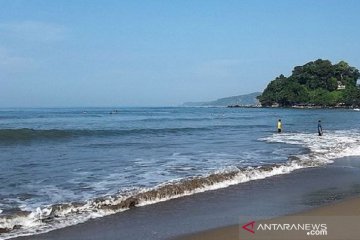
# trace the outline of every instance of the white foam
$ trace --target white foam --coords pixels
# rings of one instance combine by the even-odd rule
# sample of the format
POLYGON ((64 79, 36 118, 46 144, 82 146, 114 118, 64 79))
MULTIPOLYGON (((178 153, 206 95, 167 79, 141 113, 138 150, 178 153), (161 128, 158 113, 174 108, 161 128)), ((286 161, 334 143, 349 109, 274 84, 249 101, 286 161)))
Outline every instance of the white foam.
MULTIPOLYGON (((214 174, 225 174, 229 172, 236 172, 234 176, 220 182, 204 184, 201 188, 190 190, 180 194, 146 200, 141 200, 137 206, 143 206, 185 196, 207 191, 214 190, 245 182, 271 177, 276 175, 287 174, 292 172, 298 169, 317 166, 330 163, 337 158, 349 156, 360 156, 360 148, 359 144, 360 140, 359 132, 355 131, 335 131, 333 132, 326 132, 325 135, 320 137, 309 133, 294 133, 274 134, 268 137, 260 139, 264 141, 277 143, 294 144, 300 145, 310 150, 309 152, 297 156, 296 160, 291 160, 281 165, 273 166, 267 169, 259 167, 249 167, 242 169, 233 166, 211 173, 214 174)), ((17 229, 9 233, 4 233, 1 237, 4 239, 47 232, 56 229, 65 227, 87 221, 87 220, 104 216, 127 210, 123 209, 112 210, 109 208, 101 208, 105 206, 118 205, 129 196, 115 196, 99 201, 94 201, 90 200, 84 204, 75 206, 70 204, 62 209, 56 211, 56 217, 49 223, 44 223, 42 220, 47 218, 53 214, 53 207, 49 206, 45 206, 41 208, 37 208, 28 215, 22 216, 16 216, 9 218, 0 218, 0 228, 12 228, 16 225, 24 226, 20 229, 17 229)), ((127 193, 130 195, 157 189, 168 184, 175 184, 185 179, 175 179, 151 188, 146 188, 127 193)))
MULTIPOLYGON (((250 181, 262 179, 273 176, 283 174, 287 174, 297 169, 303 168, 305 167, 296 163, 292 162, 285 165, 274 166, 271 171, 262 170, 259 168, 255 168, 249 167, 245 170, 237 169, 238 173, 234 177, 224 181, 218 182, 211 184, 189 191, 187 191, 181 194, 169 196, 168 197, 156 198, 149 200, 140 202, 137 206, 143 206, 151 204, 165 201, 198 193, 208 191, 215 190, 250 181)), ((155 189, 170 183, 167 183, 156 186, 158 187, 152 188, 155 189)), ((223 171, 217 171, 217 173, 225 173, 229 170, 225 170, 223 171)), ((232 170, 233 172, 234 168, 227 168, 232 170)), ((145 191, 151 190, 150 188, 145 191)), ((172 181, 172 185, 175 181, 172 181)))
POLYGON ((331 131, 327 132, 322 136, 318 136, 312 133, 294 133, 274 134, 266 138, 260 139, 269 142, 283 143, 290 144, 295 144, 300 145, 310 150, 310 152, 306 154, 298 155, 299 159, 305 164, 325 164, 333 162, 334 159, 350 156, 360 156, 360 149, 359 145, 360 141, 359 131, 355 130, 347 131, 331 131))
POLYGON ((0 218, 0 228, 4 228, 11 229, 17 225, 22 227, 11 232, 2 234, 1 239, 7 239, 15 237, 32 235, 35 234, 44 233, 56 229, 62 228, 84 222, 92 218, 96 218, 123 211, 128 209, 120 209, 117 211, 113 211, 102 209, 100 205, 115 205, 123 200, 122 198, 115 199, 109 198, 100 203, 97 203, 93 201, 89 201, 84 204, 79 206, 70 205, 56 211, 56 217, 50 222, 43 221, 50 217, 53 213, 53 206, 49 206, 41 208, 39 207, 27 215, 18 215, 5 218, 7 217, 0 218))
MULTIPOLYGON (((101 207, 105 205, 117 205, 127 198, 127 196, 122 197, 110 197, 99 202, 93 201, 89 201, 83 205, 79 206, 74 206, 70 205, 60 211, 56 211, 56 218, 50 223, 45 224, 41 221, 52 215, 53 210, 51 206, 48 207, 38 208, 26 216, 18 216, 8 219, 4 219, 0 218, 0 228, 12 228, 16 225, 20 225, 24 227, 15 231, 2 235, 3 239, 42 233, 76 224, 81 223, 93 218, 97 218, 127 210, 128 209, 108 210, 101 207)), ((154 198, 149 200, 139 202, 138 207, 165 201, 198 193, 227 187, 233 185, 259 179, 262 179, 276 175, 289 173, 295 170, 304 167, 292 162, 290 162, 284 165, 275 166, 269 171, 258 168, 249 167, 246 169, 239 169, 235 167, 230 167, 220 171, 218 171, 214 174, 224 174, 228 172, 238 171, 233 177, 225 181, 212 183, 193 190, 185 191, 184 193, 170 196, 154 198)), ((184 179, 177 179, 151 188, 143 189, 137 193, 155 190, 168 184, 176 184, 184 179)))

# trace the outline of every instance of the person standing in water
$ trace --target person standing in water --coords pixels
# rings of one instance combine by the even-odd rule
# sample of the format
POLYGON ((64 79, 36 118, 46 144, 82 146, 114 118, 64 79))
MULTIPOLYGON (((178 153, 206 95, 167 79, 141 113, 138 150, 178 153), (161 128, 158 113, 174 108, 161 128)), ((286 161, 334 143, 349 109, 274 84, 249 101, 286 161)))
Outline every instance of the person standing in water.
POLYGON ((282 131, 282 124, 281 119, 279 119, 277 125, 278 133, 281 133, 282 131))
POLYGON ((318 123, 318 132, 319 136, 322 136, 323 134, 323 130, 321 124, 321 120, 319 120, 318 123))

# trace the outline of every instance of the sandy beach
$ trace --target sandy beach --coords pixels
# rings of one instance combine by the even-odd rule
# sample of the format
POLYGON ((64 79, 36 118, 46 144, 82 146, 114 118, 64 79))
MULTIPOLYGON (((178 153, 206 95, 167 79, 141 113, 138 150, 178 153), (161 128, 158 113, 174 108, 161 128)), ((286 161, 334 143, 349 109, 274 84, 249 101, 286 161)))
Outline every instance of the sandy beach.
POLYGON ((137 207, 120 213, 87 221, 87 222, 37 235, 20 237, 16 239, 36 239, 40 240, 57 239, 77 240, 82 239, 107 239, 111 240, 124 239, 146 239, 150 240, 165 239, 239 239, 241 226, 254 220, 257 226, 261 223, 268 223, 269 219, 276 223, 312 223, 327 224, 328 236, 321 236, 307 237, 303 231, 298 231, 297 235, 289 235, 271 237, 268 231, 264 237, 260 231, 255 230, 255 234, 249 233, 245 239, 351 239, 358 239, 360 207, 360 166, 357 158, 346 158, 324 167, 299 170, 292 174, 276 176, 271 178, 241 184, 222 189, 197 194, 190 196, 141 207, 137 207), (346 234, 353 234, 345 238, 343 234, 337 228, 344 230, 346 234))
MULTIPOLYGON (((259 224, 265 224, 288 223, 305 221, 322 222, 327 224, 327 235, 317 236, 309 236, 301 232, 291 231, 284 234, 275 231, 271 232, 255 232, 253 235, 247 236, 247 239, 285 239, 289 238, 294 239, 321 239, 357 239, 360 235, 360 198, 353 198, 336 203, 291 215, 281 217, 268 220, 262 220, 256 223, 259 224)), ((234 225, 201 232, 189 235, 185 235, 174 239, 175 240, 216 240, 220 239, 227 240, 242 239, 242 236, 246 235, 246 231, 242 228, 243 224, 234 225)))
POLYGON ((235 1, 212 0, 208 1, 88 1, 0 0, 0 240, 185 240, 189 239, 290 240, 360 240, 360 46, 359 41, 360 1, 321 0, 235 1))

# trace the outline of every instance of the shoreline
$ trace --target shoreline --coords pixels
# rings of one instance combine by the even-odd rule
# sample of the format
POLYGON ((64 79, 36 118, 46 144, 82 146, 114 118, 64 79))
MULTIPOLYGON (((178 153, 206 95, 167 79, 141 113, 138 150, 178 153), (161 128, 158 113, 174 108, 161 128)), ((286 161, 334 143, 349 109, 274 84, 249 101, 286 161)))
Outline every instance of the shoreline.
MULTIPOLYGON (((350 198, 333 203, 328 204, 308 210, 267 220, 261 220, 260 223, 266 223, 270 224, 276 222, 285 222, 291 218, 315 217, 319 219, 323 219, 324 222, 329 221, 329 217, 338 217, 339 221, 346 219, 352 220, 356 219, 356 220, 360 219, 360 197, 350 197, 350 198)), ((244 223, 239 223, 239 224, 197 232, 192 234, 187 234, 173 238, 173 240, 216 240, 220 239, 225 240, 241 239, 241 227, 244 223)), ((341 239, 340 236, 344 239, 356 239, 360 234, 360 229, 346 226, 347 222, 345 225, 339 224, 333 225, 331 230, 329 226, 328 228, 329 235, 321 239, 341 239)), ((265 235, 257 236, 254 235, 251 239, 265 239, 265 235)), ((293 239, 309 239, 309 237, 307 236, 292 238, 293 239)), ((267 235, 266 239, 273 239, 271 236, 267 235)), ((335 218, 331 218, 332 221, 337 219, 335 218)), ((289 234, 288 237, 292 237, 289 234)))
MULTIPOLYGON (((261 106, 255 105, 251 106, 243 105, 227 105, 229 106, 224 106, 222 107, 231 108, 251 108, 270 109, 347 109, 351 110, 358 109, 360 108, 356 106, 301 106, 297 105, 289 106, 261 106)), ((208 106, 211 107, 213 106, 208 106)))
POLYGON ((280 175, 265 179, 240 184, 217 190, 205 192, 154 204, 131 209, 124 212, 90 220, 86 222, 37 235, 19 237, 14 239, 32 239, 45 240, 50 239, 54 240, 59 239, 110 239, 146 239, 150 240, 161 239, 172 239, 189 235, 210 229, 217 229, 238 224, 241 216, 249 216, 244 221, 276 218, 280 216, 287 216, 294 213, 299 213, 341 200, 360 196, 360 164, 358 158, 346 158, 335 163, 322 167, 296 170, 291 174, 280 175))

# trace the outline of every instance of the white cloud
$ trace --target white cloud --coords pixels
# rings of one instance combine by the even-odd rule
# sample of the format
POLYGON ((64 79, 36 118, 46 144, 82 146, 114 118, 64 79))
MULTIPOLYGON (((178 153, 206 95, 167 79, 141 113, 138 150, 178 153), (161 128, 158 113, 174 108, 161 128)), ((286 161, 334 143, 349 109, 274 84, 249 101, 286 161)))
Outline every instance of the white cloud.
POLYGON ((21 22, 0 23, 0 36, 7 37, 15 38, 23 40, 40 41, 44 42, 53 41, 60 41, 64 39, 67 31, 64 26, 51 23, 35 21, 23 21, 21 22))

